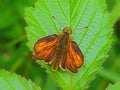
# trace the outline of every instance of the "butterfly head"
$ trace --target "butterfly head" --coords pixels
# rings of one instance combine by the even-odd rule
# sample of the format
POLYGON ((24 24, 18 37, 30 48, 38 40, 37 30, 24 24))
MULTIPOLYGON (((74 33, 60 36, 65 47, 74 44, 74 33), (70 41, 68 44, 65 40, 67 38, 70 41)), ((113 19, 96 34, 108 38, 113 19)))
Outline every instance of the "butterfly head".
POLYGON ((63 31, 63 32, 67 34, 71 34, 72 32, 71 27, 68 26, 64 28, 63 31))

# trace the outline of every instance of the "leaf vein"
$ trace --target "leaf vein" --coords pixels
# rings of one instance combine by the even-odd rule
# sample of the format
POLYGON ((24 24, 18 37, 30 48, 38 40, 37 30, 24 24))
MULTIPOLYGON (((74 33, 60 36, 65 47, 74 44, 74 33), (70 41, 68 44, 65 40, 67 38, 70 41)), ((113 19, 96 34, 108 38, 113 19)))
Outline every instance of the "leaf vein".
POLYGON ((61 5, 59 0, 57 0, 57 2, 59 6, 61 11, 67 22, 69 21, 66 15, 65 14, 64 10, 61 5))

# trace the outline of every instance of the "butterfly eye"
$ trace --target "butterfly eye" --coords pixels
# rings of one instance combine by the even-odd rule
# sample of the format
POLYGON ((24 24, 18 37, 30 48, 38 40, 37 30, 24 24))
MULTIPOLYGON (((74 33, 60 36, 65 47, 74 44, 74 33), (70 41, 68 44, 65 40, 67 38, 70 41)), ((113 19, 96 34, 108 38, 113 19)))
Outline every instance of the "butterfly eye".
POLYGON ((65 31, 65 27, 62 31, 64 32, 65 31))

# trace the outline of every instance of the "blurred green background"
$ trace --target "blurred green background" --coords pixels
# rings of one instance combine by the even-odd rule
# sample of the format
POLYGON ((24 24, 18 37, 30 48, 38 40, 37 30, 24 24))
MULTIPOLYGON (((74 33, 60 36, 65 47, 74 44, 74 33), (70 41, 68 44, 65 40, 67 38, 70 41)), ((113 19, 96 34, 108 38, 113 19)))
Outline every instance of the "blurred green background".
MULTIPOLYGON (((25 30, 24 31, 26 24, 24 18, 24 8, 26 7, 33 6, 35 1, 36 0, 0 0, 0 43, 0 69, 4 69, 11 72, 15 72, 23 77, 27 78, 28 79, 30 78, 31 80, 41 87, 42 90, 51 90, 60 90, 60 89, 56 83, 45 71, 45 70, 36 63, 34 62, 32 58, 32 54, 26 45, 27 40, 25 30)), ((109 58, 107 58, 103 65, 103 70, 97 73, 96 78, 91 82, 89 86, 91 86, 86 90, 105 90, 105 89, 109 84, 110 83, 114 83, 119 80, 120 81, 120 38, 120 19, 119 19, 114 26, 113 40, 113 44, 111 47, 109 54, 110 54, 109 58)), ((107 0, 106 2, 109 10, 110 12, 115 4, 115 0, 107 0)))

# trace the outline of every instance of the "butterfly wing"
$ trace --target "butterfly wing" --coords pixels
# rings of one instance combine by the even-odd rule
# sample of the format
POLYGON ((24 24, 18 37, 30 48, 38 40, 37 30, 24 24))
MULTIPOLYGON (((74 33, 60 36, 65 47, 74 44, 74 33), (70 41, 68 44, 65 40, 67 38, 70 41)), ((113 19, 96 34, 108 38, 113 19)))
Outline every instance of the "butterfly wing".
POLYGON ((75 42, 71 42, 69 46, 68 47, 67 52, 64 57, 61 63, 61 67, 64 69, 66 69, 66 68, 75 73, 77 72, 77 69, 81 67, 83 63, 84 58, 78 46, 75 42))
POLYGON ((48 36, 40 39, 36 42, 34 46, 35 54, 34 56, 36 59, 43 60, 46 62, 51 62, 55 49, 54 49, 57 42, 57 38, 58 36, 54 34, 49 36, 48 36))

